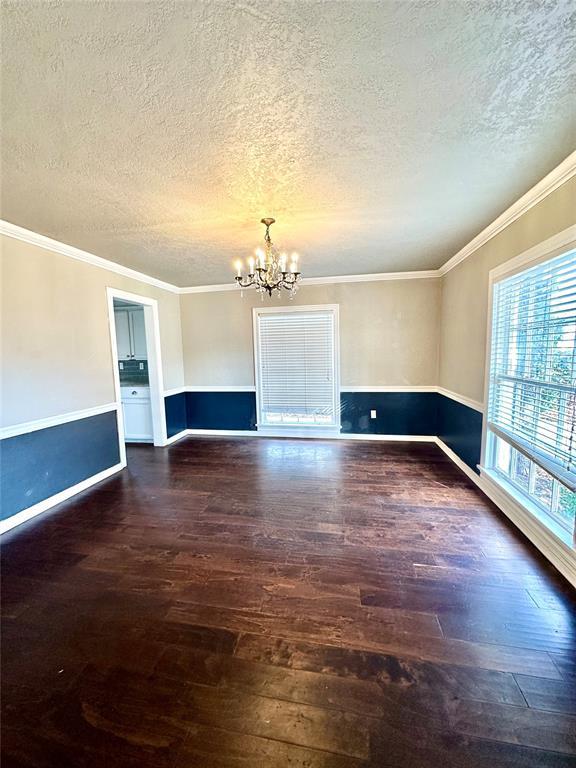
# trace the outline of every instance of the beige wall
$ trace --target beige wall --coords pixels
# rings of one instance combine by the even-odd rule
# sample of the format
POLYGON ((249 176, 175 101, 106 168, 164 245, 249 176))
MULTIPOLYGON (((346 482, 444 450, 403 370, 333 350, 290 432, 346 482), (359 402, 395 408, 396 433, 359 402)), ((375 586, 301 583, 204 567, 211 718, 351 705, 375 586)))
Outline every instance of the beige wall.
MULTIPOLYGON (((392 385, 435 385, 437 381, 438 351, 438 330, 440 311, 440 279, 416 279, 351 283, 301 287, 294 300, 294 304, 339 304, 340 324, 341 386, 392 385)), ((259 295, 253 289, 244 291, 243 298, 239 291, 186 294, 181 296, 182 331, 186 385, 191 386, 245 386, 254 384, 252 321, 252 307, 263 306, 259 295)), ((293 303, 265 298, 264 307, 293 303)))
POLYGON ((113 380, 106 288, 110 286, 158 300, 164 381, 165 389, 183 385, 183 372, 179 296, 172 293, 9 237, 0 239, 2 291, 1 297, 2 336, 1 385, 2 424, 6 426, 106 404, 115 400, 113 380))
POLYGON ((576 176, 543 200, 493 238, 444 276, 442 283, 442 306, 440 326, 440 349, 439 386, 481 402, 484 397, 484 384, 488 297, 488 278, 490 270, 557 233, 576 223, 576 176))

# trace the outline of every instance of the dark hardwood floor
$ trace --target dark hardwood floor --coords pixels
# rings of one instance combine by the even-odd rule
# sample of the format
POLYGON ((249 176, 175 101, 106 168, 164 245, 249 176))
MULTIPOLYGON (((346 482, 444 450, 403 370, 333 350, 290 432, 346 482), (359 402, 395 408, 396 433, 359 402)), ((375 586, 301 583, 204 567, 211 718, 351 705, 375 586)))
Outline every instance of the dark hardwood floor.
POLYGON ((129 448, 129 469, 4 538, 2 565, 3 619, 2 766, 185 768, 573 768, 576 760, 576 614, 572 591, 435 445, 260 439, 188 439, 165 449, 129 448))

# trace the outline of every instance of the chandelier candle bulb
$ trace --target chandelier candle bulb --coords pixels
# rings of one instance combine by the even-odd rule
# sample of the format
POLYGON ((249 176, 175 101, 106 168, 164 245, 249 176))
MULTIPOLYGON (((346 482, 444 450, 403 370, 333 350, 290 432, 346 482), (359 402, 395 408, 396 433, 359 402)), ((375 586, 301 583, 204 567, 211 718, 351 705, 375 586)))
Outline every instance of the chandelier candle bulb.
POLYGON ((241 277, 242 273, 242 262, 239 260, 237 260, 235 266, 236 266, 237 274, 238 277, 241 277))
POLYGON ((266 227, 264 249, 260 248, 255 249, 256 263, 256 269, 254 257, 248 257, 249 273, 246 277, 242 277, 241 263, 237 262, 237 273, 235 280, 241 289, 253 286, 263 295, 267 293, 271 297, 274 291, 279 298, 283 290, 288 291, 291 299, 296 292, 301 274, 298 270, 298 253, 291 254, 290 272, 287 271, 287 263, 288 257, 286 253, 279 254, 272 242, 269 231, 270 227, 274 222, 274 218, 268 217, 260 220, 266 227))

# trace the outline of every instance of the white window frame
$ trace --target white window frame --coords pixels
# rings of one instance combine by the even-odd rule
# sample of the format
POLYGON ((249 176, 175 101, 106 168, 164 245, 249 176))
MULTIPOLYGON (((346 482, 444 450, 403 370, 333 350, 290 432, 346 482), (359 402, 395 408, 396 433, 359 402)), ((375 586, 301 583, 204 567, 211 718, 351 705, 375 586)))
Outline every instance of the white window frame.
POLYGON ((576 248, 576 225, 573 225, 489 271, 488 286, 488 302, 486 344, 484 386, 484 415, 482 429, 481 462, 479 466, 481 477, 491 483, 496 485, 515 501, 523 509, 540 522, 550 533, 571 547, 571 536, 554 518, 553 514, 543 510, 537 503, 528 497, 517 487, 492 468, 495 456, 495 440, 490 439, 488 427, 488 412, 491 362, 494 291, 495 285, 501 281, 568 252, 576 248))
POLYGON ((320 304, 318 305, 307 305, 267 307, 253 307, 253 343, 256 395, 257 429, 260 434, 272 436, 311 437, 329 437, 339 435, 341 430, 340 419, 340 343, 339 320, 339 304, 320 304), (296 312, 320 312, 318 311, 332 312, 334 320, 333 366, 334 374, 334 379, 333 383, 335 416, 336 424, 325 427, 316 424, 294 426, 280 424, 272 426, 262 424, 261 411, 261 371, 259 349, 259 316, 272 313, 285 314, 296 312))

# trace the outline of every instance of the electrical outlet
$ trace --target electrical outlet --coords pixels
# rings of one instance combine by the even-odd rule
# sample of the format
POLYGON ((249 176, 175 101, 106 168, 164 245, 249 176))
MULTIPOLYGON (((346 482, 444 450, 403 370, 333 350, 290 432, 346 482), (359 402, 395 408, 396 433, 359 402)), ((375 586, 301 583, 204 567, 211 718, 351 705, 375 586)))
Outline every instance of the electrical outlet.
POLYGON ((144 365, 141 361, 141 363, 139 363, 139 370, 144 370, 144 365))
POLYGON ((371 410, 370 413, 370 417, 371 419, 375 419, 377 418, 377 414, 376 410, 371 410))
POLYGON ((119 362, 119 369, 121 370, 125 369, 124 368, 123 362, 119 362))

